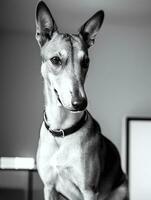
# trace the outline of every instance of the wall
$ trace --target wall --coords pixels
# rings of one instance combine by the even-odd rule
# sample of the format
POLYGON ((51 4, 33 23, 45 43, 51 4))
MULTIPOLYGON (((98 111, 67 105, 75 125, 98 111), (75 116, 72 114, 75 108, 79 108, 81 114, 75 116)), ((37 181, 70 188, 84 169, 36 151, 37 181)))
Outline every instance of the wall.
POLYGON ((147 116, 151 116, 151 94, 150 90, 151 86, 151 80, 150 76, 151 72, 151 25, 146 26, 142 26, 114 25, 108 25, 104 24, 101 34, 98 37, 96 44, 91 52, 91 65, 87 82, 87 87, 88 95, 90 100, 89 102, 90 108, 94 114, 101 124, 103 132, 106 135, 118 146, 119 150, 121 149, 121 138, 122 122, 125 117, 130 115, 147 116))
POLYGON ((38 138, 38 134, 42 118, 41 114, 43 110, 42 93, 42 86, 40 72, 40 59, 38 46, 35 40, 34 35, 23 34, 7 32, 2 34, 0 38, 1 58, 1 75, 2 99, 1 97, 2 103, 1 110, 2 114, 1 133, 2 134, 1 139, 0 151, 1 155, 6 156, 33 156, 35 155, 38 138))
MULTIPOLYGON (((35 157, 39 134, 40 125, 42 121, 43 115, 43 100, 42 83, 40 73, 40 62, 39 51, 38 46, 35 40, 33 35, 18 33, 8 32, 4 33, 3 31, 0 36, 1 67, 0 79, 1 93, 1 105, 0 142, 0 156, 16 156, 35 157)), ((10 195, 12 200, 18 199, 25 200, 27 196, 28 176, 27 172, 9 172, 5 171, 5 172, 0 171, 0 199, 4 200, 8 200, 10 195)), ((34 199, 43 199, 42 184, 37 173, 34 173, 34 191, 34 199)))
MULTIPOLYGON (((121 152, 121 141, 122 121, 127 115, 151 116, 151 94, 150 90, 151 86, 151 80, 150 76, 151 72, 151 26, 141 26, 115 25, 104 24, 100 33, 97 38, 95 46, 91 48, 90 52, 91 62, 90 68, 86 84, 86 89, 89 100, 89 109, 97 120, 101 123, 102 132, 114 142, 121 152)), ((1 68, 1 76, 0 80, 1 92, 1 107, 0 156, 35 156, 39 133, 40 124, 43 116, 43 103, 42 80, 40 74, 40 61, 39 50, 33 35, 22 33, 3 32, 0 36, 1 68)), ((7 179, 5 185, 3 180, 5 176, 1 174, 0 182, 0 186, 6 186, 11 187, 14 183, 7 179)), ((21 182, 20 186, 24 188, 26 185, 25 173, 22 179, 20 174, 18 177, 21 182)), ((40 182, 35 190, 42 187, 40 182)), ((35 178, 37 183, 39 178, 35 178)), ((9 179, 11 175, 9 174, 9 179)))

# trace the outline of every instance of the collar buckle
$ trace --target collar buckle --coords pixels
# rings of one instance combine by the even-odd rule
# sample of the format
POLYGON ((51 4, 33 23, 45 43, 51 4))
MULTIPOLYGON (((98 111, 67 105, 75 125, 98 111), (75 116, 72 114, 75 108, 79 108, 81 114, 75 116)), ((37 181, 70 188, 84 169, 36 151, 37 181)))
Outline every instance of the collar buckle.
POLYGON ((54 136, 60 137, 64 138, 65 136, 64 130, 62 129, 55 129, 53 130, 49 128, 49 130, 52 134, 54 136))

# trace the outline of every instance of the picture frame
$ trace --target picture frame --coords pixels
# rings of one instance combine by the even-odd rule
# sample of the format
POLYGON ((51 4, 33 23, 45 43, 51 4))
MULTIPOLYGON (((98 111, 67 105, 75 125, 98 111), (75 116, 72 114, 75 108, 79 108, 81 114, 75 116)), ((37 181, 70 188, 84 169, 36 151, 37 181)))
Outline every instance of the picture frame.
POLYGON ((150 182, 151 174, 151 117, 127 117, 126 120, 126 151, 125 150, 126 156, 126 171, 128 175, 128 179, 129 197, 130 200, 149 200, 151 197, 151 180, 150 182))

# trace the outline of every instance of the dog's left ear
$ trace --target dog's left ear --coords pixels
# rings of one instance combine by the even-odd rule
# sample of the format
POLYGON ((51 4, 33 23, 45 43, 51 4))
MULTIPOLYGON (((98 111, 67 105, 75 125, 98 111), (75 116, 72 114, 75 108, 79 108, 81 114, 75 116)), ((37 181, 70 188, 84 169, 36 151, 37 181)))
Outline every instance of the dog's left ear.
POLYGON ((94 44, 95 38, 97 34, 97 33, 101 27, 102 24, 104 19, 104 11, 100 10, 102 11, 99 11, 95 14, 80 28, 80 32, 79 33, 83 38, 87 46, 88 47, 92 46, 94 44))
POLYGON ((47 40, 50 40, 54 32, 57 31, 57 27, 55 22, 51 14, 49 9, 46 4, 42 1, 40 1, 37 6, 36 15, 36 38, 40 46, 43 46, 47 40))

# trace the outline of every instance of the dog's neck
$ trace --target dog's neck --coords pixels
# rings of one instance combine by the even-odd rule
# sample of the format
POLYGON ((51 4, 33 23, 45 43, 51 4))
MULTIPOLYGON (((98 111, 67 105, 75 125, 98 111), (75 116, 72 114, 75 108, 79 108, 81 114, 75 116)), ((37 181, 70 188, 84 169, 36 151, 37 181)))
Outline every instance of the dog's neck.
POLYGON ((45 111, 47 116, 47 120, 51 129, 64 129, 68 128, 72 126, 79 121, 83 114, 83 110, 82 112, 72 112, 63 107, 64 106, 60 104, 53 89, 52 89, 50 85, 49 87, 47 83, 44 79, 44 95, 45 107, 45 111))

